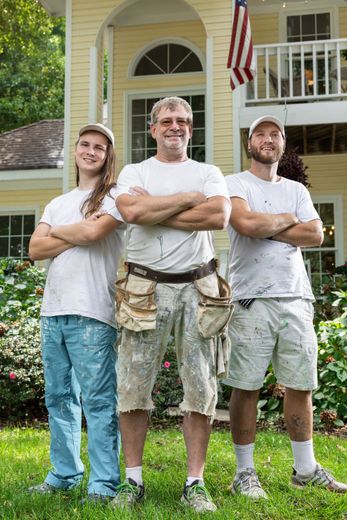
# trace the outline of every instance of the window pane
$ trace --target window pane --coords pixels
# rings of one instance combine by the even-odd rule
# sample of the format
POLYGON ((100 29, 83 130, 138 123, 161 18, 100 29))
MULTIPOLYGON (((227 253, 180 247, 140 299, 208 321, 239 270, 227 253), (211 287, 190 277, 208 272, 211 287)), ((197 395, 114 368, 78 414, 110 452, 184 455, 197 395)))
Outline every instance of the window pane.
POLYGON ((7 216, 0 216, 0 235, 6 235, 6 237, 9 233, 9 217, 7 216))
POLYGON ((135 162, 140 162, 144 160, 145 158, 145 150, 133 150, 132 153, 132 161, 135 162))
POLYGON ((333 251, 322 251, 322 272, 333 272, 335 268, 335 252, 333 251))
POLYGON ((8 246, 9 242, 8 238, 0 238, 0 257, 7 257, 8 255, 8 246))
POLYGON ((315 21, 315 15, 311 14, 307 15, 303 15, 302 18, 302 34, 303 36, 308 35, 314 36, 316 34, 315 21))
POLYGON ((146 130, 146 120, 145 116, 136 116, 132 118, 132 128, 133 132, 146 130))
POLYGON ((146 145, 145 140, 145 135, 143 134, 133 134, 132 139, 132 148, 134 149, 141 148, 145 148, 146 145))
POLYGON ((28 254, 29 249, 29 245, 30 237, 24 237, 23 242, 23 247, 22 258, 26 259, 29 258, 29 252, 28 254))
POLYGON ((21 258, 22 254, 22 238, 20 237, 11 237, 10 242, 10 256, 13 257, 21 258))
POLYGON ((31 235, 33 232, 35 228, 35 216, 33 215, 24 215, 24 234, 27 235, 31 235))
POLYGON ((320 154, 323 152, 331 152, 332 134, 332 125, 313 125, 307 127, 307 147, 308 153, 316 154, 320 154))
POLYGON ((319 206, 319 214, 321 218, 324 225, 333 225, 334 223, 334 204, 332 203, 320 203, 319 206))
POLYGON ((191 158, 199 162, 204 162, 205 160, 205 148, 203 147, 192 147, 192 151, 191 158))
POLYGON ((311 283, 312 289, 315 294, 318 294, 320 290, 321 284, 321 275, 319 274, 313 274, 311 277, 311 283))
POLYGON ((138 99, 132 101, 132 114, 135 115, 141 114, 145 114, 145 99, 138 99))
POLYGON ((164 45, 160 45, 149 51, 146 55, 164 72, 161 73, 168 73, 168 45, 166 44, 164 45))
POLYGON ((175 70, 176 73, 182 73, 189 72, 202 71, 202 67, 201 63, 199 59, 195 54, 191 53, 175 70))
POLYGON ((324 240, 322 246, 323 247, 335 247, 335 227, 333 226, 325 226, 323 227, 324 233, 324 240))
POLYGON ((316 15, 317 21, 317 33, 321 34, 325 34, 326 36, 330 38, 330 14, 328 13, 320 13, 316 15))
POLYGON ((169 71, 170 73, 174 71, 178 72, 175 70, 180 63, 181 62, 187 57, 187 55, 191 53, 190 49, 181 45, 173 44, 169 44, 169 71))
POLYGON ((320 268, 320 252, 314 252, 306 251, 305 250, 304 255, 305 260, 309 260, 311 273, 320 273, 321 269, 320 268))
POLYGON ((140 61, 137 66, 135 72, 135 76, 159 74, 163 73, 157 65, 149 60, 145 55, 140 61))
POLYGON ((199 145, 204 144, 205 140, 205 131, 203 130, 195 130, 193 131, 192 140, 192 145, 199 145))
POLYGON ((191 104, 193 112, 198 111, 204 111, 205 109, 205 96, 203 95, 194 95, 196 96, 192 96, 191 104))
POLYGON ((298 16, 288 16, 287 19, 287 31, 288 39, 294 36, 300 36, 300 17, 298 16))
POLYGON ((22 225, 23 217, 20 215, 14 215, 10 217, 10 225, 11 235, 21 235, 22 233, 22 225))
POLYGON ((204 128, 205 124, 205 113, 203 112, 196 112, 198 113, 194 113, 193 122, 194 129, 195 128, 204 128))

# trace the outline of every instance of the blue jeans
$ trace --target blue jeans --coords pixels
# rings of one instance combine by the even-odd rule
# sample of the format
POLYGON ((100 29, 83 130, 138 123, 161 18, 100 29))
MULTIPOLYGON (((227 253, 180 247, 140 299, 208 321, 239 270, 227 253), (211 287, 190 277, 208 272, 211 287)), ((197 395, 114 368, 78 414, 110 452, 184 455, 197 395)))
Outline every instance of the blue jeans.
POLYGON ((51 437, 51 445, 50 454, 53 468, 48 474, 44 482, 61 489, 68 489, 78 485, 83 476, 84 467, 80 457, 81 431, 81 413, 82 407, 86 419, 88 432, 88 449, 90 464, 90 474, 87 492, 114 496, 116 487, 120 481, 119 459, 120 439, 116 410, 117 402, 116 367, 116 354, 113 347, 116 339, 116 330, 110 326, 97 320, 75 315, 64 316, 42 317, 41 321, 42 347, 45 381, 45 400, 49 415, 49 422, 51 437))

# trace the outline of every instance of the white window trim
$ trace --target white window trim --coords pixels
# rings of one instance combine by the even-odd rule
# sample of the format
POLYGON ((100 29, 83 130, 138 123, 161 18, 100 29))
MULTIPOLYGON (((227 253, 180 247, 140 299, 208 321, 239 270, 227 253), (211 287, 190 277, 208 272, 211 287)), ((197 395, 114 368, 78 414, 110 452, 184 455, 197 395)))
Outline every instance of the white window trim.
POLYGON ((204 74, 206 69, 206 60, 200 48, 191 42, 182 38, 162 38, 153 41, 149 44, 141 49, 141 52, 137 53, 135 58, 130 62, 128 70, 128 79, 139 79, 148 78, 160 76, 187 76, 191 75, 204 74), (139 62, 144 56, 148 52, 154 48, 166 44, 171 44, 176 44, 181 45, 187 48, 196 54, 200 61, 202 66, 202 71, 198 71, 183 73, 176 73, 160 74, 140 76, 135 76, 135 71, 137 66, 139 62))
POLYGON ((288 16, 298 15, 299 16, 307 14, 311 14, 330 13, 331 35, 331 39, 339 38, 338 23, 338 6, 333 6, 325 7, 322 5, 315 8, 308 8, 306 4, 299 5, 297 3, 294 7, 289 5, 279 13, 279 42, 287 42, 287 24, 286 24, 288 16))
MULTIPOLYGON (((125 105, 123 127, 128 129, 125 133, 123 154, 124 160, 124 164, 131 162, 131 104, 134 99, 160 98, 170 96, 205 95, 205 133, 206 131, 206 90, 200 86, 196 87, 177 87, 173 90, 153 89, 125 92, 124 95, 124 107, 125 105)), ((205 154, 207 154, 207 140, 205 146, 205 154)))
MULTIPOLYGON (((341 194, 331 195, 317 195, 311 194, 314 203, 334 203, 335 246, 336 250, 336 266, 342 265, 345 261, 344 254, 344 230, 343 207, 343 198, 341 194)), ((306 248, 309 250, 313 250, 316 248, 306 248)), ((318 251, 322 249, 317 248, 318 251)))
POLYGON ((34 206, 20 206, 0 207, 0 216, 23 215, 34 215, 35 219, 35 227, 37 226, 40 218, 40 207, 36 205, 34 206))

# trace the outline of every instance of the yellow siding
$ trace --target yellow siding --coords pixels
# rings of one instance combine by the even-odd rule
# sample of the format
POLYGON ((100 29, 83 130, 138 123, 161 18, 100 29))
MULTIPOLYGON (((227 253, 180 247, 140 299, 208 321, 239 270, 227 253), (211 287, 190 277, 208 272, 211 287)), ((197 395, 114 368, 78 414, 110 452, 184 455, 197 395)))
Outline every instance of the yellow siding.
POLYGON ((341 38, 346 38, 347 36, 347 7, 340 7, 339 10, 339 15, 338 19, 339 27, 339 33, 338 37, 341 38))
POLYGON ((321 156, 321 155, 304 157, 304 164, 309 167, 307 172, 309 176, 309 181, 312 186, 310 190, 313 195, 337 195, 341 194, 343 198, 344 220, 344 244, 345 250, 344 255, 347 259, 347 185, 346 181, 347 161, 347 154, 321 156))
POLYGON ((56 189, 44 190, 34 189, 32 190, 26 190, 0 191, 0 212, 3 207, 10 208, 24 208, 28 207, 39 208, 39 213, 42 214, 44 208, 49 201, 53 198, 62 194, 61 189, 56 189))
POLYGON ((252 30, 252 39, 254 45, 262 45, 275 43, 279 43, 279 26, 278 13, 269 13, 262 15, 254 15, 250 17, 251 28, 252 30))

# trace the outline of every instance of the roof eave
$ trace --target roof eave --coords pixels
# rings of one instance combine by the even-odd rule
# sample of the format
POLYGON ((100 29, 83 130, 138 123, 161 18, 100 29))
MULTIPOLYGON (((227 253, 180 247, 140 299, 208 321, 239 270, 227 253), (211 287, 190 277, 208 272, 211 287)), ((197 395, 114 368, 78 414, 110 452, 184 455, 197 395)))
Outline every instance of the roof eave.
POLYGON ((56 17, 65 16, 65 0, 39 0, 39 2, 42 6, 45 10, 46 9, 49 14, 56 17))

